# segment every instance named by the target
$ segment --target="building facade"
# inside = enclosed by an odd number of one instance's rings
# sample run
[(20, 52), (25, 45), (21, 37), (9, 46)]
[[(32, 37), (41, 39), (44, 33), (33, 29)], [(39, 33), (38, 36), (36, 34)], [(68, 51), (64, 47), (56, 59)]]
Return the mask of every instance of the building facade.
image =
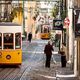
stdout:
[[(77, 73), (80, 79), (80, 35), (76, 35), (80, 33), (78, 33), (80, 29), (80, 28), (77, 28), (80, 26), (79, 23), (80, 25), (80, 0), (75, 0), (77, 1), (74, 0), (74, 32), (75, 30), (74, 34), (75, 32), (76, 45), (77, 47), (76, 48), (77, 50), (76, 51), (77, 63)], [(78, 29), (78, 32), (76, 34), (76, 29)], [(77, 26), (78, 24), (78, 27)]]
[(5, 1), (1, 0), (0, 3), (0, 22), (10, 21), (10, 16), (12, 7), (11, 2), (13, 1), (7, 1), (3, 0)]
[(68, 0), (68, 5), (67, 3), (68, 7), (68, 17), (70, 21), (70, 24), (68, 29), (69, 31), (69, 60), (71, 63), (74, 70), (74, 74), (75, 76), (79, 76), (80, 79), (80, 37), (79, 32), (80, 28), (78, 28), (80, 25), (79, 26), (80, 22), (80, 0)]

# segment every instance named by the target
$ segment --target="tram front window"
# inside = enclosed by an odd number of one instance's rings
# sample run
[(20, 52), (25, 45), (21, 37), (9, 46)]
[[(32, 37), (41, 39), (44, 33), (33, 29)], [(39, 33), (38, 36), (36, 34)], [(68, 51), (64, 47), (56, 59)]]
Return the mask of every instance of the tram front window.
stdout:
[(0, 32), (0, 50), (2, 47), (2, 36)]
[(48, 31), (48, 29), (46, 28), (44, 28), (44, 33), (47, 33)]
[(49, 27), (45, 25), (46, 26), (42, 26), (41, 28), (41, 32), (44, 33), (48, 33), (49, 31)]
[(5, 33), (3, 34), (4, 42), (3, 40), (4, 45), (4, 49), (13, 49), (13, 34), (11, 33)]
[(20, 33), (16, 33), (15, 36), (15, 48), (17, 49), (21, 48), (21, 34)]

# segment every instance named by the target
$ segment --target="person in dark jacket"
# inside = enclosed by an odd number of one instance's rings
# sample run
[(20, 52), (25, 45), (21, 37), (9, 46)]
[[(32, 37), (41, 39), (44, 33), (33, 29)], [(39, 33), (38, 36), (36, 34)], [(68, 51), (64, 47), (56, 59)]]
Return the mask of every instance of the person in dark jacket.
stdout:
[(31, 42), (32, 37), (32, 33), (30, 32), (28, 35), (28, 41)]
[(66, 57), (65, 53), (61, 47), (60, 55), (61, 53), (61, 65), (62, 67), (66, 67), (66, 61), (67, 63), (66, 58)]
[(52, 45), (50, 44), (50, 40), (46, 46), (45, 44), (44, 52), (46, 55), (46, 60), (45, 67), (51, 68), (50, 67), (50, 63), (52, 54), (52, 50), (54, 50)]

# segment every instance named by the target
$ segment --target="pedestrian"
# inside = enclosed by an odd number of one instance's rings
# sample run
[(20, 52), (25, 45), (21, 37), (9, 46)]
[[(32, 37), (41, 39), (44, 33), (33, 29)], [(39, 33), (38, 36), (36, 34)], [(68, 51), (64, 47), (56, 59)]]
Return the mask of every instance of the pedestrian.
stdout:
[(45, 67), (51, 68), (50, 67), (50, 63), (52, 55), (52, 50), (54, 50), (52, 45), (50, 44), (50, 40), (46, 46), (45, 44), (44, 52), (46, 56), (46, 60)]
[(30, 32), (28, 35), (28, 41), (31, 42), (32, 37), (32, 33)]
[(66, 58), (66, 57), (65, 53), (61, 47), (60, 53), (61, 55), (61, 65), (62, 67), (66, 67), (66, 61), (67, 63)]

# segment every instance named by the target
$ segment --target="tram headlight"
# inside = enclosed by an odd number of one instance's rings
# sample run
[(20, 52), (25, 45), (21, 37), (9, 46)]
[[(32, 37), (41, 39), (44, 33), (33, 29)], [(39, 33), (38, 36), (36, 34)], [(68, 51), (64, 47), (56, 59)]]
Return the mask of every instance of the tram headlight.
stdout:
[(2, 56), (2, 52), (0, 52), (0, 56)]
[(7, 54), (6, 59), (10, 60), (8, 59), (11, 59), (11, 57), (12, 56), (8, 55)]

